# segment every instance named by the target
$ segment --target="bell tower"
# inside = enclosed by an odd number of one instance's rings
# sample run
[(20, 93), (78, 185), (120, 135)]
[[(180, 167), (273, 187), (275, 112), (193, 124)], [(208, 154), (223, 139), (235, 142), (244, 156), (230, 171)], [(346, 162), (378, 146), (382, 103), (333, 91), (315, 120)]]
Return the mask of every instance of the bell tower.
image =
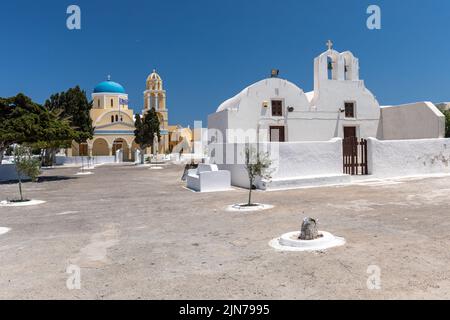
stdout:
[(169, 150), (169, 143), (168, 120), (168, 110), (166, 104), (166, 91), (164, 90), (162, 78), (160, 76), (154, 69), (153, 72), (147, 77), (146, 84), (146, 89), (144, 92), (144, 113), (153, 108), (157, 113), (159, 118), (160, 124), (160, 128), (161, 140), (159, 144), (160, 148), (159, 153), (164, 153)]

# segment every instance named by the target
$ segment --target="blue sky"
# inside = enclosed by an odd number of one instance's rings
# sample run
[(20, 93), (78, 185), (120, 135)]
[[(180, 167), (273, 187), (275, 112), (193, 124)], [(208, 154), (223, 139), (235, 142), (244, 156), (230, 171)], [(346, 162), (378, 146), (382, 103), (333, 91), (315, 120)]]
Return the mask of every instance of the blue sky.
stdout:
[[(0, 52), (0, 96), (4, 97), (23, 92), (42, 104), (52, 93), (67, 89), (78, 84), (90, 95), (94, 86), (110, 74), (113, 80), (122, 84), (129, 95), (130, 104), (138, 113), (142, 108), (146, 77), (155, 67), (163, 78), (168, 95), (169, 123), (192, 124), (194, 120), (206, 120), (222, 101), (234, 95), (248, 85), (267, 76), (272, 68), (280, 68), (280, 76), (293, 82), (306, 91), (313, 90), (313, 58), (325, 50), (326, 39), (332, 39), (338, 51), (351, 50), (360, 60), (361, 76), (381, 104), (397, 104), (422, 100), (437, 102), (450, 100), (450, 0), (400, 0), (378, 1), (350, 0), (331, 1), (325, 0), (205, 0), (177, 1), (173, 0), (121, 1), (110, 0), (36, 1), (1, 1), (0, 33), (3, 46)], [(80, 5), (82, 13), (82, 30), (70, 32), (66, 27), (66, 9), (71, 4)], [(382, 29), (373, 31), (366, 28), (367, 8), (370, 4), (380, 5), (382, 12)]]

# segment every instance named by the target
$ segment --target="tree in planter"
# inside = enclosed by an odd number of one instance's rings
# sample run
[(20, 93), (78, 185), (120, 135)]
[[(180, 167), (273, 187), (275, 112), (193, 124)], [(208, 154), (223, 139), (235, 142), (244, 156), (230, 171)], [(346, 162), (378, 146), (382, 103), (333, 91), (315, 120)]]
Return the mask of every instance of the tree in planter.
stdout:
[(272, 171), (270, 168), (272, 162), (268, 153), (264, 152), (259, 152), (249, 147), (245, 151), (245, 166), (248, 174), (249, 182), (249, 191), (248, 202), (246, 206), (254, 206), (251, 200), (252, 192), (256, 178), (267, 179), (271, 179), (271, 175)]
[(28, 200), (24, 200), (22, 189), (22, 181), (23, 177), (28, 177), (34, 182), (36, 181), (40, 173), (40, 163), (39, 159), (33, 158), (32, 153), (30, 148), (22, 146), (17, 146), (14, 150), (14, 162), (16, 169), (18, 177), (19, 184), (20, 200), (15, 202), (19, 202), (30, 201)]
[(134, 130), (136, 144), (138, 144), (141, 152), (141, 163), (144, 156), (144, 150), (149, 147), (153, 145), (155, 134), (160, 141), (160, 122), (157, 113), (153, 108), (148, 111), (144, 115), (142, 119), (139, 114), (136, 114), (135, 119), (135, 132)]

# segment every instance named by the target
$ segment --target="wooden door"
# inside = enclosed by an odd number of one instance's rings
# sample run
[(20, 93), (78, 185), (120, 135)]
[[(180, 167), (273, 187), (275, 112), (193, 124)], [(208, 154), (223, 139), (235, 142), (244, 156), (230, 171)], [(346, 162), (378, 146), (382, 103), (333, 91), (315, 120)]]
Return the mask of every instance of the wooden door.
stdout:
[(270, 126), (270, 141), (273, 142), (285, 142), (285, 127), (283, 126)]
[(344, 127), (344, 139), (346, 138), (357, 137), (356, 132), (356, 127), (352, 126), (354, 127)]

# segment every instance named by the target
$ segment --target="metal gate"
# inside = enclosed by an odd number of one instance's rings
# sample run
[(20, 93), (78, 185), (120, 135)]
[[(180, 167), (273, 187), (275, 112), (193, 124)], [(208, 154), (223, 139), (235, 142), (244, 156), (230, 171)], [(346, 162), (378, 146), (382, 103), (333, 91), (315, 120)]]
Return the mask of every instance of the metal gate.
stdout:
[(368, 175), (367, 149), (367, 139), (360, 139), (356, 137), (349, 137), (344, 139), (343, 140), (343, 170), (345, 174), (356, 175)]

